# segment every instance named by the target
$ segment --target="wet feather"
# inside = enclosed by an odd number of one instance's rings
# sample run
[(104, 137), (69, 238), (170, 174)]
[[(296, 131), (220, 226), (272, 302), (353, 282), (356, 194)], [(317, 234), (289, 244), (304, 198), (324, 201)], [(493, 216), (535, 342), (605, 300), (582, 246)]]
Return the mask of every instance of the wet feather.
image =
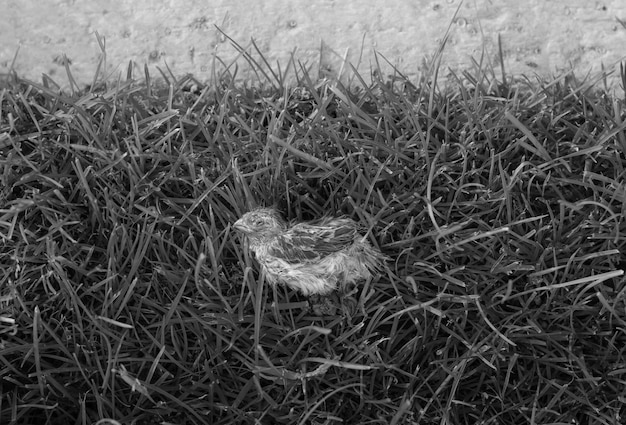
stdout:
[(352, 219), (327, 217), (317, 221), (288, 225), (276, 210), (268, 208), (258, 208), (247, 213), (234, 223), (234, 228), (246, 236), (249, 246), (266, 275), (267, 280), (272, 284), (282, 283), (301, 292), (305, 295), (326, 295), (337, 289), (341, 285), (371, 278), (383, 267), (386, 257), (371, 245), (360, 232), (360, 226)]

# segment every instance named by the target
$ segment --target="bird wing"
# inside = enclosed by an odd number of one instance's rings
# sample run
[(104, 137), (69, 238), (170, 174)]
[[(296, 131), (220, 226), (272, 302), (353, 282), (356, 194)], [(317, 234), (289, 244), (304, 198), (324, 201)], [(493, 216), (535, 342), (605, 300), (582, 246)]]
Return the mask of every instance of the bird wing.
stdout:
[(297, 263), (309, 263), (318, 261), (327, 256), (346, 248), (352, 244), (358, 236), (357, 223), (348, 218), (333, 219), (327, 218), (315, 223), (301, 223), (295, 225), (277, 239), (270, 249), (268, 254), (292, 264)]

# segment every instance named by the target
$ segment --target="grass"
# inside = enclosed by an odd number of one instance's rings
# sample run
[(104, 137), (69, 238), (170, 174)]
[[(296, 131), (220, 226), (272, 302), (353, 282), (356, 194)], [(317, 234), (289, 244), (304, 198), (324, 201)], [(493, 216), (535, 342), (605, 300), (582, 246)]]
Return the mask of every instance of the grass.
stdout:
[[(95, 79), (90, 88), (61, 91), (49, 77), (39, 84), (13, 76), (2, 84), (0, 104), (0, 424), (48, 423), (83, 424), (336, 424), (623, 424), (626, 396), (626, 287), (623, 274), (626, 237), (626, 132), (623, 95), (610, 95), (598, 81), (578, 81), (570, 74), (552, 80), (510, 79), (479, 63), (445, 88), (435, 83), (437, 67), (419, 82), (411, 82), (397, 71), (388, 79), (377, 72), (367, 84), (356, 74), (350, 85), (313, 79), (307, 70), (290, 63), (294, 86), (285, 84), (287, 70), (273, 71), (242, 49), (242, 55), (259, 79), (236, 85), (236, 67), (227, 63), (213, 84), (205, 87), (191, 77), (135, 80), (132, 66), (123, 80)], [(285, 288), (265, 286), (255, 264), (230, 225), (246, 211), (257, 204), (277, 206), (289, 219), (310, 219), (327, 213), (348, 215), (370, 226), (370, 241), (393, 259), (386, 273), (360, 289), (356, 314), (318, 318), (307, 311), (306, 299)]]

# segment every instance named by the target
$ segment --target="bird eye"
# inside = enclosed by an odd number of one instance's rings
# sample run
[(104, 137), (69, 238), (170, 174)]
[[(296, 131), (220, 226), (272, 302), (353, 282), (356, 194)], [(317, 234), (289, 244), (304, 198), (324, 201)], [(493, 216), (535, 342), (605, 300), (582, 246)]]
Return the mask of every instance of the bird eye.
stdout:
[(265, 219), (262, 217), (255, 217), (257, 218), (253, 219), (253, 223), (251, 223), (255, 226), (260, 226), (264, 224), (265, 223)]

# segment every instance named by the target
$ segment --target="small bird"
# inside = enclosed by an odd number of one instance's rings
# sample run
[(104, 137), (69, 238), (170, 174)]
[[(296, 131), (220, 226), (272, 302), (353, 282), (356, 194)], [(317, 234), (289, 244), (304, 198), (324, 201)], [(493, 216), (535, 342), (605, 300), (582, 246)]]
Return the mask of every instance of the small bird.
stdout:
[(370, 245), (366, 238), (360, 234), (358, 223), (349, 218), (338, 218), (326, 217), (316, 221), (288, 224), (276, 210), (271, 208), (258, 208), (244, 214), (232, 227), (247, 237), (250, 248), (254, 253), (270, 284), (281, 283), (299, 291), (306, 296), (326, 296), (346, 284), (372, 278), (375, 273), (381, 270), (387, 258), (379, 251)]

